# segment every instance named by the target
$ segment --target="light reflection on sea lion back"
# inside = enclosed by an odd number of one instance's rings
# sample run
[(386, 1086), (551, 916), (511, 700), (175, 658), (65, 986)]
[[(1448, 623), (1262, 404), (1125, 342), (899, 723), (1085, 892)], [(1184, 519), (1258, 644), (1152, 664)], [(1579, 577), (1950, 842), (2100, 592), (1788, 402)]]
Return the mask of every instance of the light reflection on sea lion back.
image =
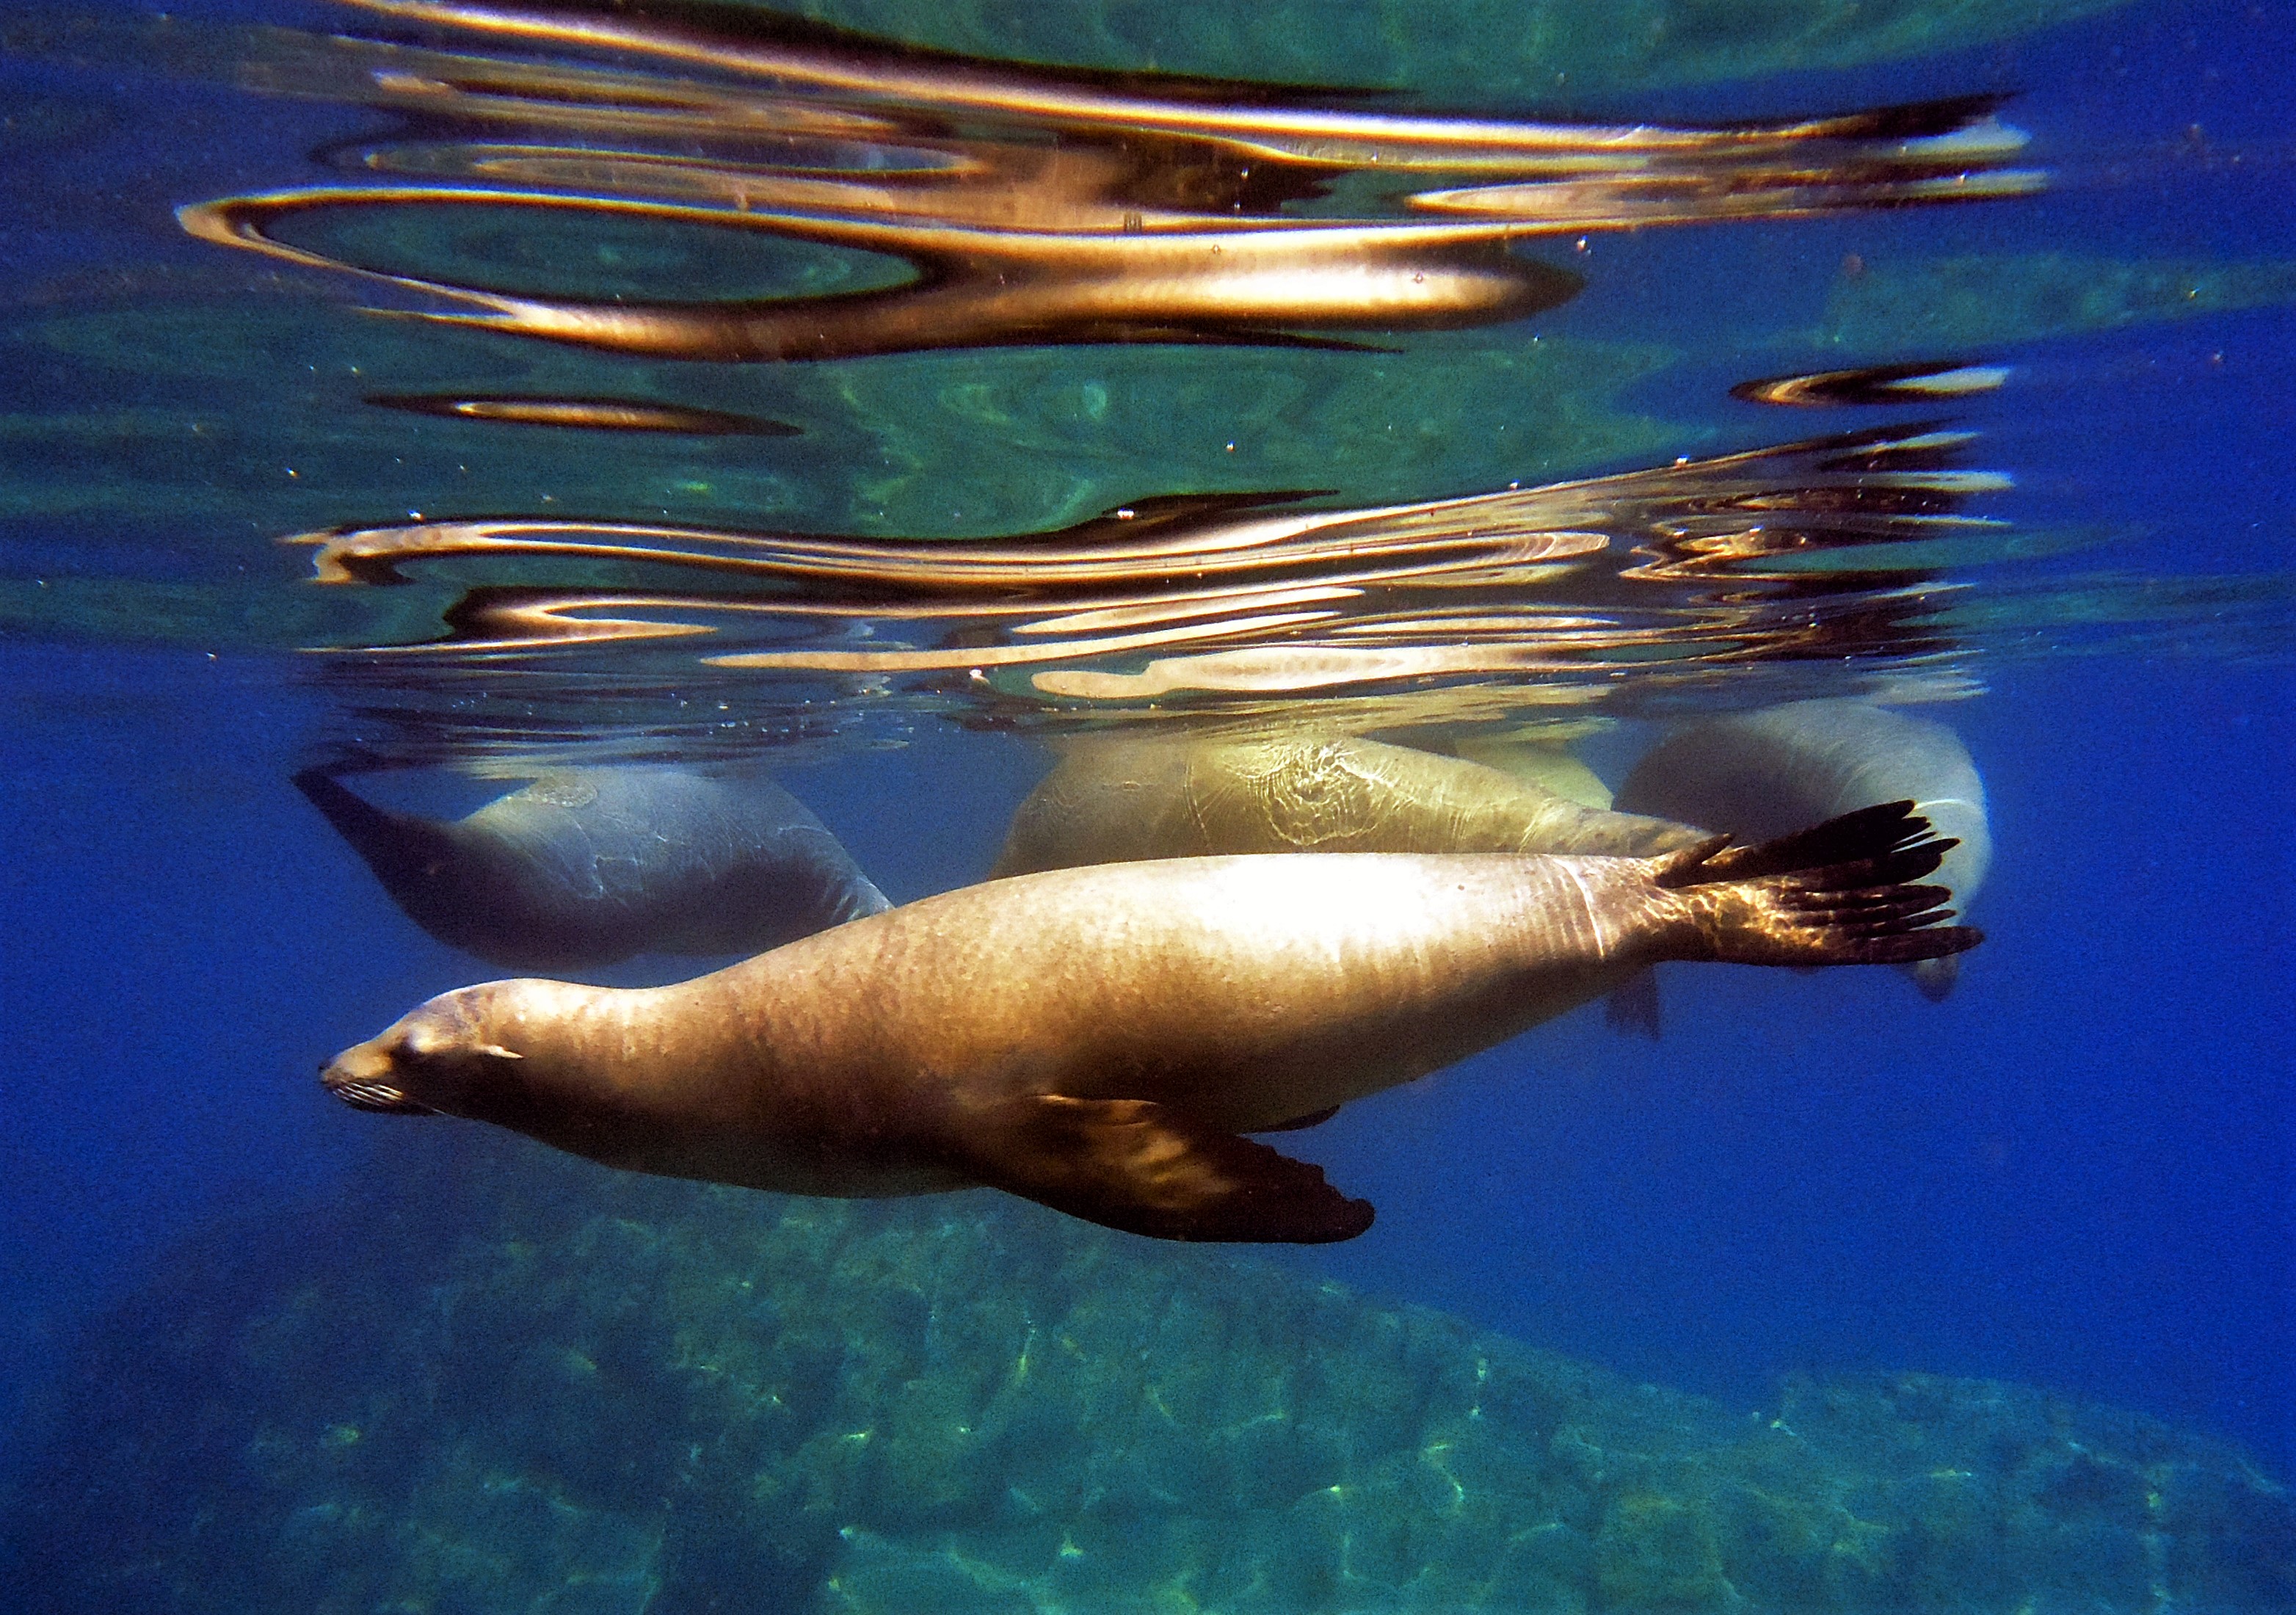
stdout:
[[(912, 51), (735, 9), (684, 8), (668, 17), (420, 0), (357, 0), (390, 19), (538, 49), (611, 53), (614, 68), (526, 61), (380, 42), (280, 45), (266, 86), (360, 97), (412, 118), (419, 136), (333, 152), (337, 167), (412, 183), (311, 187), (195, 203), (180, 213), (193, 235), (448, 304), (403, 313), (619, 352), (731, 362), (813, 360), (946, 348), (1070, 342), (1333, 342), (1315, 333), (1444, 328), (1513, 320), (1571, 298), (1580, 277), (1511, 247), (1517, 240), (1614, 228), (2020, 195), (2038, 188), (2040, 175), (2006, 164), (2024, 141), (1982, 96), (1815, 119), (1702, 127), (1529, 122), (1384, 111), (1269, 86), (1029, 68)], [(324, 241), (332, 220), (471, 208), (517, 209), (599, 223), (711, 229), (883, 255), (910, 271), (899, 284), (772, 298), (512, 291), (411, 267), (382, 269)], [(504, 126), (527, 126), (544, 139), (501, 140)]]

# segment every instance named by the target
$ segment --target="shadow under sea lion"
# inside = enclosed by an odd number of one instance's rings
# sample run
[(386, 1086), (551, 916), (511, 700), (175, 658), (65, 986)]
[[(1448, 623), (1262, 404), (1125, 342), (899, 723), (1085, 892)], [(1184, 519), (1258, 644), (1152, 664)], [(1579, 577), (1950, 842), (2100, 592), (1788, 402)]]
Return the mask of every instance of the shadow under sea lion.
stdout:
[(318, 768), (294, 775), (294, 782), (367, 864), (399, 907), (435, 939), (514, 971), (599, 968), (644, 952), (695, 955), (758, 952), (890, 906), (810, 809), (766, 778), (717, 777), (668, 766), (554, 770), (455, 822), (439, 821), (375, 807)]
[(1270, 738), (1119, 739), (1077, 742), (1016, 810), (995, 874), (1008, 875), (1091, 864), (1204, 856), (1268, 853), (1537, 853), (1648, 857), (1695, 845), (1711, 832), (1655, 818), (1597, 809), (1513, 775), (1468, 759), (1341, 735), (1293, 734)]
[[(1956, 839), (1936, 874), (1964, 914), (1985, 879), (1993, 852), (1984, 787), (1971, 755), (1954, 730), (1940, 723), (1850, 699), (1820, 699), (1711, 718), (1678, 728), (1641, 759), (1616, 795), (1617, 805), (1754, 839), (1786, 834), (1839, 814), (1879, 802), (1909, 799), (1941, 835)], [(1932, 1002), (1947, 997), (1957, 979), (1958, 959), (1944, 955), (1907, 965), (1907, 972)], [(1655, 1019), (1655, 1005), (1636, 1006), (1631, 998), (1612, 1019)]]
[(1723, 836), (1657, 859), (1538, 856), (1274, 855), (1103, 865), (987, 881), (826, 930), (730, 968), (668, 988), (616, 990), (532, 979), (482, 984), (438, 996), (323, 1069), (324, 1086), (354, 1107), (487, 1120), (613, 1167), (785, 1192), (865, 1197), (992, 1185), (1116, 1229), (1174, 1239), (1329, 1242), (1362, 1234), (1374, 1212), (1326, 1184), (1322, 1172), (1242, 1135), (1312, 1124), (1341, 1104), (1424, 1075), (1559, 1014), (1661, 959), (1801, 965), (1905, 961), (1957, 953), (1980, 940), (1975, 931), (1940, 924), (1939, 888), (1915, 884), (1947, 851), (1905, 802), (1874, 808), (1758, 848), (1732, 848)]

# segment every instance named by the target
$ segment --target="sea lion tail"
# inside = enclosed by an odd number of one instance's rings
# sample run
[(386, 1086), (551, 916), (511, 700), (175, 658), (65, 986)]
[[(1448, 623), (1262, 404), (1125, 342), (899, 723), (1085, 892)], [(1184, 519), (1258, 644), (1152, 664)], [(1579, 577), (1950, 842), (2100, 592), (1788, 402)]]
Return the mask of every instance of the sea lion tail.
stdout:
[(397, 858), (399, 846), (407, 834), (408, 817), (375, 806), (350, 791), (325, 769), (314, 767), (294, 774), (291, 782), (361, 856), (380, 871)]
[(1704, 946), (1703, 956), (1727, 962), (1797, 966), (1876, 963), (1902, 963), (1959, 954), (1983, 939), (1976, 929), (1949, 924), (1948, 889), (1914, 883), (1934, 872), (1955, 841), (1932, 836), (1929, 823), (1907, 799), (1864, 808), (1756, 846), (1738, 847), (1718, 836), (1660, 861), (1652, 877), (1659, 887), (1681, 894)]

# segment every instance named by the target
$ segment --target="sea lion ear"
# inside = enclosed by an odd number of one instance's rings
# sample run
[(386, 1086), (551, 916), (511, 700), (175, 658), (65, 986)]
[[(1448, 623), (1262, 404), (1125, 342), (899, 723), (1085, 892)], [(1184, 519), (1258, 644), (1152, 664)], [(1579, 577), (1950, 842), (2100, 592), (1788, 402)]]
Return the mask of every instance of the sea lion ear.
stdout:
[(496, 1044), (482, 1044), (472, 1046), (472, 1052), (489, 1059), (506, 1061), (520, 1061), (526, 1057), (522, 1053)]
[(1152, 1237), (1190, 1241), (1328, 1242), (1354, 1238), (1370, 1226), (1374, 1213), (1367, 1201), (1347, 1199), (1327, 1183), (1320, 1169), (1147, 1100), (1086, 1101), (1058, 1095), (1035, 1095), (961, 1111), (953, 1117), (955, 1165), (978, 1180), (1100, 1225)]

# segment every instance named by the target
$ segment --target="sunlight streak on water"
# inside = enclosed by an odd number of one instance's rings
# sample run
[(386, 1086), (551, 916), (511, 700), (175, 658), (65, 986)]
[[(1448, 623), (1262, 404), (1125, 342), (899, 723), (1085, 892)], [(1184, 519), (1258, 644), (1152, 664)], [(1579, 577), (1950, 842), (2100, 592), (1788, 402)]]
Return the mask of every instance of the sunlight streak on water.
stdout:
[[(1316, 462), (1315, 481), (1134, 471), (1104, 515), (1032, 529), (950, 514), (980, 537), (943, 538), (933, 523), (796, 530), (767, 521), (775, 481), (802, 486), (835, 466), (862, 491), (899, 420), (856, 412), (861, 439), (816, 408), (674, 396), (709, 375), (795, 373), (871, 357), (1155, 344), (1326, 356), (1367, 374), (1431, 360), (1428, 332), (1483, 329), (1570, 303), (1600, 270), (1590, 239), (1655, 224), (1718, 226), (1978, 200), (2012, 209), (2046, 184), (1995, 94), (1710, 125), (1421, 114), (1341, 91), (999, 63), (722, 10), (643, 15), (435, 0), (356, 0), (414, 37), (206, 26), (178, 30), (176, 67), (266, 94), (385, 112), (398, 122), (314, 151), (338, 179), (184, 203), (191, 237), (389, 295), (393, 325), (582, 350), (586, 369), (455, 361), (416, 346), (378, 387), (364, 374), (333, 439), (377, 436), (369, 408), (481, 435), (438, 440), (473, 496), (390, 476), (404, 523), (360, 511), (300, 537), (339, 599), (266, 614), (266, 642), (326, 650), (311, 675), (428, 748), (556, 742), (584, 709), (604, 744), (703, 744), (710, 728), (733, 747), (931, 714), (1006, 727), (1222, 716), (1293, 699), (1375, 723), (1400, 710), (1499, 720), (1562, 705), (1626, 713), (1789, 695), (1829, 666), (1861, 689), (1958, 687), (2033, 639), (2130, 642), (2202, 621), (2249, 647), (2287, 598), (2270, 574), (2169, 592), (2065, 570), (2062, 558), (2128, 537), (2096, 522), (2036, 526), (2006, 473), (1969, 463), (1979, 426), (1915, 421), (1456, 497), (1363, 500), (1345, 455)], [(1923, 340), (1918, 351), (1727, 383), (1741, 401), (1799, 407), (1972, 409), (2021, 375), (1982, 348)], [(695, 471), (661, 485), (659, 521), (603, 515), (598, 499), (519, 493), (522, 446), (644, 440), (676, 463), (701, 443), (785, 442), (791, 469)], [(9, 611), (166, 627), (194, 594), (45, 577), (0, 595)], [(968, 442), (1013, 412), (956, 382), (941, 395)], [(1849, 284), (1895, 322), (1893, 282), (1852, 261)], [(1091, 422), (1111, 409), (1110, 384), (1087, 380), (1075, 396)], [(1513, 366), (1539, 354), (1536, 333), (1481, 350)], [(1281, 430), (1315, 444), (1331, 422), (1302, 416)], [(1013, 452), (1014, 472), (1059, 456)]]
[[(1474, 685), (1473, 703), (1551, 704), (1556, 692), (1523, 693), (1534, 678), (1562, 680), (1582, 703), (1634, 704), (1645, 683), (1677, 686), (1725, 666), (1858, 660), (1870, 677), (1936, 664), (1953, 643), (1929, 625), (1949, 590), (1910, 548), (1945, 532), (1980, 542), (2001, 524), (1964, 507), (2008, 480), (1957, 465), (1967, 434), (1883, 430), (1604, 478), (1371, 511), (1291, 511), (1297, 496), (1168, 501), (1117, 511), (1076, 529), (995, 543), (844, 540), (552, 521), (438, 521), (308, 536), (317, 583), (405, 586), (423, 570), (452, 562), (458, 589), (437, 638), (337, 652), (398, 668), (403, 699), (420, 706), (436, 672), (523, 661), (546, 684), (549, 658), (611, 643), (708, 639), (686, 676), (723, 682), (770, 708), (774, 690), (729, 675), (832, 676), (873, 680), (853, 693), (961, 717), (975, 707), (1013, 720), (1120, 717), (1184, 694), (1209, 716), (1226, 699)], [(540, 564), (614, 564), (626, 582), (554, 590), (531, 572)], [(650, 572), (689, 578), (681, 587), (636, 587)]]

